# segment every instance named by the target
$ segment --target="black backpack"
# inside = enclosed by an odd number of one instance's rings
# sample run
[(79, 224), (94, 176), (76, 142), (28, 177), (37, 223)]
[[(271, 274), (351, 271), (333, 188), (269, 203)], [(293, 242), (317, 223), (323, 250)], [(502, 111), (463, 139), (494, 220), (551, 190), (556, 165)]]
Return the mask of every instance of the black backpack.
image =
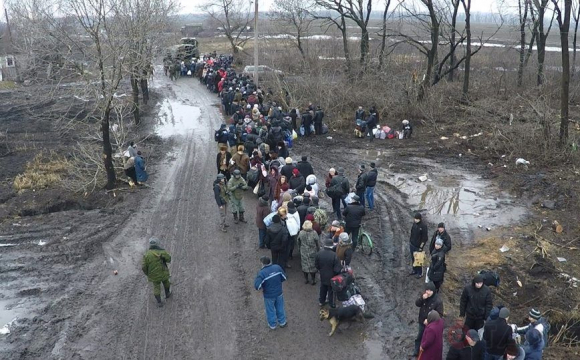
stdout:
[(499, 287), (500, 283), (500, 279), (499, 275), (495, 272), (491, 270), (481, 270), (477, 273), (482, 276), (484, 281), (484, 285), (489, 286)]
[(220, 130), (216, 130), (214, 134), (214, 140), (217, 142), (219, 142), (220, 137), (221, 133), (221, 128)]

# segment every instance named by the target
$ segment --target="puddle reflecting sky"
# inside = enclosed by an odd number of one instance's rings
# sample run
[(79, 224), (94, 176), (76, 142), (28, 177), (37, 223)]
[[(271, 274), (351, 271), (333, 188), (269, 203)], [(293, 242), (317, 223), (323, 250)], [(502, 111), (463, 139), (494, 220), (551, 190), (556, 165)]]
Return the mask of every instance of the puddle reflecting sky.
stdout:
[(160, 137), (167, 138), (172, 136), (185, 135), (189, 132), (197, 129), (206, 131), (200, 122), (201, 111), (199, 107), (194, 106), (178, 101), (165, 99), (162, 104), (157, 119), (155, 131)]

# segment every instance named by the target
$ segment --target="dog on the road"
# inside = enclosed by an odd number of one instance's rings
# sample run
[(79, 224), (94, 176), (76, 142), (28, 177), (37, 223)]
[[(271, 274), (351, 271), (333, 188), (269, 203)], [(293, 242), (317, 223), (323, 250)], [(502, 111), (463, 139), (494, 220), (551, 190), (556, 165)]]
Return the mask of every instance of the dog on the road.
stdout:
[(352, 305), (345, 307), (341, 308), (329, 309), (321, 309), (319, 315), (320, 313), (320, 321), (328, 320), (331, 325), (331, 331), (328, 336), (332, 336), (335, 332), (338, 326), (341, 322), (348, 321), (350, 322), (355, 321), (364, 322), (364, 318), (362, 309), (356, 305)]

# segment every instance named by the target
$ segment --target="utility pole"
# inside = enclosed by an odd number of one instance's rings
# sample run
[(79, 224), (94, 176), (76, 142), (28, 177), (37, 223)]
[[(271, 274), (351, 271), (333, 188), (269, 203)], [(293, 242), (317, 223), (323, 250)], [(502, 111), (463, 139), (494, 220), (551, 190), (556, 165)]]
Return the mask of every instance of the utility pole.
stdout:
[(258, 68), (259, 64), (258, 57), (258, 0), (254, 0), (255, 2), (255, 6), (254, 27), (254, 38), (255, 36), (254, 45), (254, 81), (257, 87), (259, 82), (258, 73)]

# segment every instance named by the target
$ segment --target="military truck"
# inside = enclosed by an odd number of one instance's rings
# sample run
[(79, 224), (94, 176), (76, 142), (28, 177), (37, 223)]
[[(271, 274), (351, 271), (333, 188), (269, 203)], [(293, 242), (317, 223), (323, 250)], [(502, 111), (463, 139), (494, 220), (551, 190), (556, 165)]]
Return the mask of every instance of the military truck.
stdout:
[(167, 48), (165, 58), (169, 59), (172, 61), (181, 61), (190, 60), (193, 58), (198, 58), (199, 54), (198, 43), (196, 39), (191, 37), (185, 37), (180, 40), (181, 44), (171, 46)]

